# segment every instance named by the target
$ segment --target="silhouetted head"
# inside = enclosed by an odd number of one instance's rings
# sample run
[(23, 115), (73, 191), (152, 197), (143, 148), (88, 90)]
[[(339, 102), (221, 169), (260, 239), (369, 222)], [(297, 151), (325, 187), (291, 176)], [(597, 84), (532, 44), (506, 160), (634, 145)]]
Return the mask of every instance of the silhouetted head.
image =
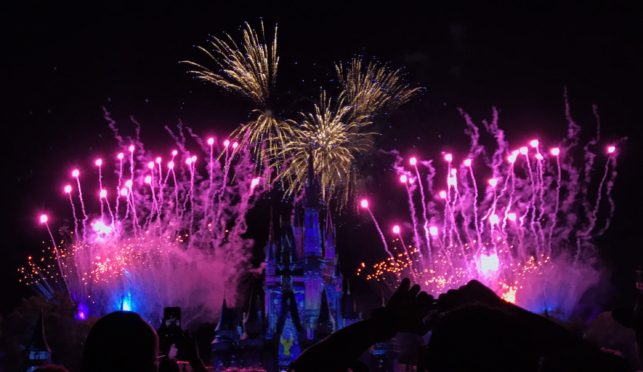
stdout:
[(97, 321), (90, 331), (86, 341), (83, 355), (82, 370), (86, 372), (119, 371), (127, 372), (132, 371), (151, 372), (157, 370), (158, 337), (154, 329), (137, 314), (132, 312), (117, 311), (109, 314)]

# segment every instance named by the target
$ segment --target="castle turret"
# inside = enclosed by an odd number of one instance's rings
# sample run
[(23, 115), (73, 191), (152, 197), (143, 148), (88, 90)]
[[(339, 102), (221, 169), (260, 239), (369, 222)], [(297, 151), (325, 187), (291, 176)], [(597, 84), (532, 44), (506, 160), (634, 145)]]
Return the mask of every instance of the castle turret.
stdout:
[(38, 319), (31, 342), (27, 348), (27, 372), (35, 371), (40, 366), (52, 363), (51, 362), (51, 350), (46, 340), (44, 324), (44, 317), (42, 312), (41, 312)]
[(315, 338), (318, 340), (327, 336), (334, 332), (336, 328), (336, 323), (331, 310), (326, 292), (325, 290), (322, 290), (320, 303), (321, 305), (319, 315), (316, 326), (315, 333)]
[(304, 200), (304, 255), (307, 257), (322, 257), (322, 244), (319, 220), (320, 199), (319, 184), (315, 176), (313, 162), (313, 157), (312, 152), (309, 156), (308, 169), (308, 178), (305, 191)]
[(324, 234), (324, 255), (325, 259), (331, 263), (336, 264), (337, 262), (336, 250), (335, 233), (335, 228), (330, 213), (327, 213), (325, 224)]
[(221, 368), (230, 366), (235, 364), (236, 356), (236, 349), (239, 339), (239, 335), (235, 321), (234, 309), (228, 308), (226, 299), (224, 298), (221, 309), (220, 317), (215, 330), (215, 337), (212, 343), (212, 351), (215, 367), (216, 368)]
[(247, 308), (243, 315), (243, 334), (240, 343), (240, 354), (243, 360), (241, 365), (245, 367), (261, 367), (263, 363), (264, 336), (265, 326), (263, 312), (260, 305), (260, 295), (259, 290), (255, 284), (251, 290), (251, 294)]

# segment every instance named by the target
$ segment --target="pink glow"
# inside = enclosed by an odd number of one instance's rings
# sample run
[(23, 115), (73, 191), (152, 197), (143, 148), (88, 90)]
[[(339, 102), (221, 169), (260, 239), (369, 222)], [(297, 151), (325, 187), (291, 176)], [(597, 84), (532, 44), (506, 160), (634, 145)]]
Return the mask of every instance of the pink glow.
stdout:
[(72, 173), (72, 177), (77, 178), (79, 177), (80, 173), (78, 169), (74, 169), (73, 171), (72, 169), (71, 175)]
[(48, 216), (45, 214), (41, 214), (39, 218), (39, 222), (42, 224), (46, 224), (48, 221)]
[(447, 177), (447, 182), (448, 186), (456, 186), (457, 182), (457, 180), (455, 176), (454, 175)]
[(128, 151), (131, 153), (133, 153), (135, 149), (135, 146), (134, 145), (130, 145), (128, 148)]
[(444, 160), (448, 162), (451, 162), (453, 159), (453, 155), (450, 153), (446, 153), (444, 156)]
[(465, 159), (463, 163), (466, 167), (471, 167), (472, 163), (472, 160), (470, 159)]
[(172, 150), (171, 154), (173, 158), (174, 157), (178, 154), (178, 151), (176, 150)]
[(228, 147), (230, 145), (230, 141), (226, 139), (223, 144), (224, 144), (224, 147)]
[(127, 196), (129, 192), (128, 193), (128, 188), (124, 187), (125, 188), (121, 188), (120, 193), (121, 196), (125, 197)]
[(99, 167), (101, 167), (103, 163), (103, 160), (101, 158), (97, 158), (95, 161), (95, 165)]
[(366, 198), (360, 200), (360, 207), (364, 209), (368, 209), (369, 207), (369, 202)]
[(532, 139), (529, 143), (529, 145), (533, 148), (537, 148), (539, 144), (539, 140), (537, 139)]
[(510, 155), (507, 157), (507, 161), (512, 164), (515, 163), (516, 159), (516, 156), (512, 155)]
[(495, 188), (497, 186), (498, 180), (495, 178), (491, 178), (488, 180), (488, 184), (492, 187)]
[(185, 162), (187, 165), (191, 165), (193, 162), (193, 161), (192, 157), (190, 157), (186, 159)]
[(149, 169), (154, 169), (155, 166), (153, 161), (148, 162), (148, 165), (147, 165)]
[(72, 191), (72, 186), (70, 185), (65, 185), (64, 187), (64, 191), (66, 194), (70, 194)]
[(510, 221), (515, 222), (517, 220), (517, 216), (515, 212), (509, 212), (507, 215), (507, 217)]
[(407, 183), (408, 179), (406, 175), (402, 175), (399, 177), (399, 181), (402, 183)]
[(238, 142), (235, 141), (232, 146), (234, 150), (235, 149), (238, 147)]
[(208, 145), (212, 146), (213, 145), (215, 141), (213, 137), (209, 137), (207, 141)]
[(400, 234), (401, 230), (399, 225), (394, 225), (392, 228), (393, 233), (396, 234)]
[(253, 189), (257, 186), (259, 185), (260, 181), (260, 177), (256, 177), (251, 180), (251, 189)]
[(519, 153), (523, 155), (527, 155), (528, 153), (528, 148), (525, 146), (521, 147), (520, 146)]
[(169, 169), (173, 169), (175, 164), (174, 165), (174, 161), (169, 161), (167, 165)]
[(95, 232), (99, 234), (106, 235), (110, 234), (112, 232), (112, 228), (104, 223), (102, 220), (96, 220), (91, 224), (92, 228)]
[(123, 160), (124, 158), (124, 153), (121, 152), (117, 154), (117, 159), (119, 160)]
[(438, 194), (441, 199), (446, 199), (447, 197), (447, 192), (444, 190), (440, 190)]
[(494, 213), (495, 214), (491, 214), (489, 218), (489, 221), (491, 225), (497, 225), (499, 222), (499, 217), (498, 215)]
[(607, 146), (607, 152), (608, 154), (612, 154), (616, 152), (616, 147), (614, 145), (611, 145)]
[(197, 157), (198, 156), (194, 155), (191, 157), (192, 161), (192, 162), (196, 162), (197, 161)]
[(560, 149), (557, 147), (553, 147), (555, 148), (550, 149), (550, 154), (554, 156), (559, 156), (560, 152)]
[(161, 164), (162, 160), (162, 158), (160, 157), (156, 157), (155, 161), (157, 164)]
[(438, 231), (438, 227), (434, 226), (430, 226), (429, 229), (429, 234), (434, 237), (438, 235), (439, 229)]
[(417, 163), (417, 158), (415, 157), (411, 157), (409, 160), (409, 164), (413, 166), (415, 166)]
[(537, 153), (535, 156), (536, 159), (540, 161), (541, 161), (545, 158), (541, 155), (543, 154)]
[(125, 183), (125, 185), (126, 187), (131, 189), (133, 186), (133, 181), (131, 180), (127, 180)]
[(497, 254), (493, 254), (487, 255), (481, 253), (479, 261), (479, 269), (481, 273), (486, 276), (491, 274), (495, 272), (499, 269), (499, 259)]
[(107, 191), (105, 189), (101, 189), (103, 190), (100, 190), (99, 195), (100, 198), (106, 198), (107, 196)]
[(149, 174), (148, 177), (147, 175), (144, 179), (144, 182), (147, 184), (151, 184), (152, 178)]

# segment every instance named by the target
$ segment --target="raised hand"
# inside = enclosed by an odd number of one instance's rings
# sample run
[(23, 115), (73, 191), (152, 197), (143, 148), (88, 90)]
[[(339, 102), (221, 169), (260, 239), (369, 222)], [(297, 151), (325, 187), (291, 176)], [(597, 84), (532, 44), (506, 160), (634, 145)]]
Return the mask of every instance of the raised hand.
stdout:
[(450, 290), (447, 292), (442, 294), (438, 297), (437, 304), (439, 311), (448, 311), (458, 307), (475, 303), (478, 303), (494, 307), (502, 307), (508, 304), (495, 294), (492, 290), (475, 280), (470, 280), (466, 285), (454, 290)]
[(422, 335), (428, 331), (428, 326), (425, 322), (424, 319), (435, 306), (435, 302), (432, 296), (421, 290), (418, 284), (411, 286), (410, 280), (405, 278), (390, 299), (384, 309), (384, 311), (390, 318), (393, 329), (397, 332), (408, 332)]

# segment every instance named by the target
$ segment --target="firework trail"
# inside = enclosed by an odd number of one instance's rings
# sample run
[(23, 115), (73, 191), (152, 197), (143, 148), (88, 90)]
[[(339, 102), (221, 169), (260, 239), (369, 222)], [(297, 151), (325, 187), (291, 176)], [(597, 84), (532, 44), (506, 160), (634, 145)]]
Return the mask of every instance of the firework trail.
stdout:
[[(591, 267), (595, 253), (593, 238), (605, 232), (615, 208), (611, 196), (616, 176), (617, 148), (613, 143), (605, 147), (606, 164), (600, 178), (590, 177), (595, 163), (587, 147), (580, 147), (578, 138), (580, 127), (568, 116), (568, 135), (561, 145), (554, 145), (545, 151), (544, 144), (536, 138), (512, 150), (498, 124), (497, 110), (493, 110), (492, 120), (483, 122), (485, 133), (465, 114), (466, 129), (471, 145), (468, 153), (460, 158), (450, 153), (443, 153), (443, 170), (430, 172), (426, 180), (421, 179), (417, 170), (417, 156), (409, 157), (408, 163), (417, 176), (417, 182), (425, 182), (429, 194), (420, 193), (420, 201), (409, 196), (409, 212), (412, 223), (415, 247), (407, 246), (405, 255), (376, 264), (369, 268), (362, 264), (357, 272), (368, 279), (394, 283), (404, 275), (415, 275), (426, 290), (436, 295), (474, 279), (482, 281), (504, 298), (535, 311), (557, 311), (564, 316), (569, 314), (582, 292), (597, 280), (596, 270)], [(396, 156), (394, 168), (397, 176), (410, 194), (408, 182), (409, 171), (397, 152), (388, 152)], [(596, 197), (586, 219), (571, 217), (587, 204), (586, 195), (577, 190), (596, 188)], [(419, 207), (423, 210), (423, 222), (428, 228), (427, 238), (418, 240), (415, 216)], [(478, 142), (483, 134), (495, 140), (496, 149), (483, 148)], [(583, 178), (575, 164), (574, 148), (579, 148), (583, 160)], [(403, 244), (403, 231), (395, 224), (392, 238)], [(446, 189), (435, 192), (432, 188), (436, 180), (446, 183)], [(485, 184), (476, 178), (476, 174), (492, 174)], [(604, 213), (606, 219), (604, 227), (598, 228), (597, 222)]]
[[(67, 290), (83, 312), (83, 317), (100, 315), (117, 309), (134, 310), (155, 322), (163, 306), (182, 306), (187, 321), (214, 316), (225, 286), (231, 286), (246, 267), (252, 241), (243, 237), (246, 230), (245, 218), (248, 211), (267, 186), (261, 181), (266, 175), (257, 174), (248, 149), (238, 149), (228, 157), (224, 166), (214, 152), (224, 152), (227, 148), (216, 144), (214, 138), (207, 139), (208, 146), (189, 150), (183, 127), (173, 137), (179, 150), (168, 151), (168, 160), (143, 150), (143, 144), (136, 137), (120, 145), (125, 150), (114, 155), (114, 163), (104, 159), (93, 163), (98, 169), (96, 198), (89, 198), (81, 193), (81, 185), (91, 184), (86, 176), (81, 180), (79, 168), (72, 171), (77, 187), (67, 184), (62, 189), (70, 201), (74, 232), (62, 236), (58, 245), (49, 225), (49, 216), (41, 215), (41, 222), (47, 227), (51, 241), (51, 255), (45, 255), (40, 261), (29, 259), (26, 267), (20, 269), (23, 281), (47, 296), (58, 290)], [(83, 208), (82, 216), (77, 216), (74, 204), (77, 199)], [(110, 178), (103, 168), (114, 165), (114, 176)], [(88, 213), (86, 207), (99, 206), (99, 213)], [(204, 162), (195, 154), (200, 150), (205, 150)], [(234, 300), (234, 293), (228, 290), (228, 300)], [(107, 213), (100, 213), (100, 206), (106, 207)], [(129, 150), (128, 160), (123, 154)], [(212, 190), (217, 190), (216, 198)]]

